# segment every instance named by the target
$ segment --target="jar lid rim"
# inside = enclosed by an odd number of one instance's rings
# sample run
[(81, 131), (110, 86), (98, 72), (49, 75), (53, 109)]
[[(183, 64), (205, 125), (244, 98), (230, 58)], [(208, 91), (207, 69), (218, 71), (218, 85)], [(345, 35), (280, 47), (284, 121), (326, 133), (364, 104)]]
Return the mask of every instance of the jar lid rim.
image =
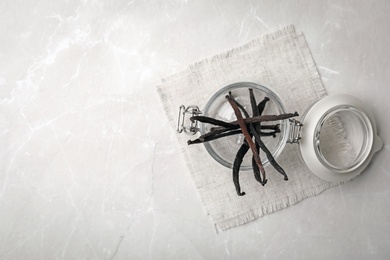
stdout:
[[(379, 150), (378, 143), (382, 142), (376, 133), (376, 126), (374, 118), (365, 105), (360, 100), (350, 95), (341, 94), (328, 96), (320, 100), (310, 107), (301, 120), (303, 126), (301, 134), (301, 139), (299, 145), (302, 158), (311, 171), (317, 176), (324, 180), (334, 182), (342, 182), (350, 180), (360, 174), (368, 164), (372, 157), (373, 153)], [(324, 159), (319, 150), (319, 129), (327, 118), (333, 113), (343, 109), (348, 111), (352, 111), (358, 115), (367, 127), (367, 137), (365, 150), (361, 157), (359, 157), (359, 161), (343, 169), (333, 167)]]

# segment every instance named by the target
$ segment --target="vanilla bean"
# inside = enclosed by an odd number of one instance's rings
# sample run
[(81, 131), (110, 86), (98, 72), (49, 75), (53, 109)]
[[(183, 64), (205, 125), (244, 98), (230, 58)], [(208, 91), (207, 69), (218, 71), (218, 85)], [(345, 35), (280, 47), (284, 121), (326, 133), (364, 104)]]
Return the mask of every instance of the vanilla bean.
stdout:
[[(264, 98), (257, 106), (257, 110), (253, 109), (254, 111), (253, 116), (258, 116), (262, 115), (263, 112), (265, 108), (266, 103), (270, 100), (268, 97), (264, 97)], [(261, 123), (257, 123), (255, 126), (255, 129), (258, 131), (263, 128), (262, 124)], [(254, 100), (250, 102), (252, 103), (253, 101), (252, 107), (253, 106), (257, 103), (256, 102), (255, 98), (252, 93), (253, 99)]]
[(230, 135), (242, 134), (241, 129), (234, 129), (236, 130), (231, 130), (222, 132), (217, 134), (211, 135), (206, 136), (206, 135), (202, 137), (201, 135), (199, 138), (200, 140), (204, 142), (205, 142), (218, 139), (223, 137), (232, 136)]
[(284, 176), (284, 180), (287, 181), (288, 179), (288, 178), (284, 170), (275, 160), (271, 153), (265, 145), (260, 138), (259, 134), (256, 132), (252, 133), (254, 134), (255, 139), (258, 143), (260, 147), (265, 153), (271, 165), (280, 173)]
[(275, 130), (270, 132), (260, 132), (261, 136), (273, 136), (271, 137), (276, 138), (276, 134), (279, 133), (281, 133), (280, 129)]
[(235, 186), (236, 191), (239, 196), (241, 196), (245, 195), (245, 192), (241, 192), (241, 190), (239, 182), (239, 173), (240, 167), (242, 163), (243, 159), (245, 155), (249, 149), (250, 148), (246, 141), (244, 142), (239, 149), (236, 155), (233, 165), (233, 182)]
[(230, 123), (220, 120), (205, 116), (193, 116), (189, 119), (193, 122), (196, 120), (203, 123), (207, 123), (219, 126), (222, 126), (228, 128), (232, 128), (232, 125)]
[[(241, 146), (236, 155), (233, 165), (233, 181), (236, 188), (236, 191), (239, 196), (241, 196), (245, 195), (245, 191), (241, 193), (239, 182), (239, 174), (241, 163), (242, 165), (243, 158), (248, 151), (250, 147), (248, 144), (247, 140), (244, 140), (244, 142)], [(234, 102), (237, 106), (237, 107), (243, 111), (245, 111), (245, 108), (238, 102), (233, 98), (231, 91), (229, 91), (229, 96)], [(249, 133), (249, 136), (252, 141), (252, 135), (253, 134)], [(238, 110), (233, 108), (235, 111)], [(257, 164), (256, 167), (258, 169)]]
[(239, 179), (240, 168), (247, 152), (251, 149), (252, 153), (252, 158), (251, 162), (255, 179), (264, 186), (267, 182), (266, 173), (260, 158), (260, 150), (264, 151), (267, 158), (270, 163), (278, 172), (284, 176), (284, 180), (289, 180), (282, 167), (278, 164), (270, 151), (261, 138), (267, 136), (272, 136), (275, 138), (277, 133), (281, 133), (280, 124), (265, 123), (263, 122), (279, 121), (291, 118), (300, 115), (296, 112), (276, 115), (261, 115), (265, 111), (266, 103), (271, 100), (265, 96), (262, 101), (257, 104), (253, 89), (249, 89), (250, 104), (252, 112), (251, 117), (246, 110), (233, 96), (230, 91), (225, 97), (231, 106), (237, 119), (230, 122), (205, 116), (196, 115), (189, 118), (192, 122), (196, 121), (207, 124), (211, 124), (210, 130), (194, 140), (188, 140), (188, 145), (195, 144), (204, 143), (222, 138), (239, 134), (243, 134), (244, 140), (237, 152), (233, 164), (232, 175), (233, 181), (236, 191), (239, 196), (246, 195), (241, 189)]
[[(257, 107), (256, 101), (253, 91), (254, 90), (250, 88), (249, 91), (250, 96), (250, 100), (252, 111), (252, 115), (253, 117), (258, 116), (259, 116), (259, 111)], [(265, 104), (264, 105), (265, 107)]]
[[(263, 177), (262, 186), (263, 184), (264, 186), (267, 181), (265, 178), (265, 171), (260, 159), (258, 152), (256, 151), (256, 147), (249, 133), (239, 108), (237, 104), (234, 99), (230, 96), (225, 96), (232, 107), (236, 116), (238, 123), (239, 124), (246, 141), (251, 149), (253, 154), (255, 158), (256, 163), (259, 168), (261, 173), (262, 173)], [(246, 115), (244, 115), (248, 117), (250, 116)], [(253, 127), (251, 124), (250, 125)]]
[[(289, 113), (277, 115), (263, 115), (250, 118), (247, 118), (244, 120), (246, 124), (249, 123), (265, 122), (270, 121), (276, 121), (288, 119), (294, 117), (298, 116), (300, 115), (296, 112), (294, 113)], [(235, 121), (230, 122), (230, 124), (238, 124), (237, 120)]]
[(222, 134), (223, 133), (230, 131), (232, 131), (231, 129), (223, 127), (220, 127), (220, 128), (202, 135), (197, 139), (200, 139), (202, 141), (206, 140), (213, 136)]
[[(288, 178), (285, 172), (281, 166), (277, 163), (272, 155), (268, 149), (262, 141), (259, 134), (258, 134), (254, 128), (253, 124), (250, 124), (250, 128), (253, 135), (254, 135), (255, 139), (260, 147), (266, 154), (267, 158), (272, 166), (280, 173), (284, 176), (284, 180), (288, 181)], [(248, 118), (249, 116), (249, 114), (244, 110), (243, 112), (246, 117)], [(295, 113), (291, 115), (298, 115), (298, 113), (296, 111)], [(265, 180), (265, 176), (263, 173), (263, 182)], [(287, 116), (290, 114), (284, 114), (281, 116)], [(261, 116), (256, 116), (259, 117), (263, 117)], [(266, 183), (262, 184), (265, 185), (265, 184)], [(270, 116), (273, 117), (275, 116)], [(256, 156), (255, 159), (256, 161)]]
[(277, 133), (280, 133), (281, 132), (280, 129), (275, 129), (277, 130), (273, 130), (268, 132), (260, 131), (260, 135), (263, 136), (271, 136), (275, 138)]
[[(255, 137), (255, 139), (258, 143), (259, 147), (263, 149), (263, 147), (268, 150), (265, 146), (263, 142), (261, 140), (252, 123), (249, 124), (252, 133)], [(256, 149), (256, 145), (252, 142), (254, 147), (253, 148), (251, 147), (253, 154), (253, 156), (257, 166), (258, 166), (259, 154), (257, 150)], [(267, 182), (266, 176), (265, 172), (264, 167), (260, 168), (259, 166), (259, 169), (263, 177), (261, 181), (259, 182), (264, 186)], [(242, 110), (247, 119), (248, 117), (249, 119), (249, 115), (245, 109)], [(233, 100), (235, 101), (234, 98)], [(261, 165), (262, 167), (262, 164)]]
[[(298, 116), (300, 115), (296, 112), (294, 113), (289, 113), (277, 115), (262, 115), (253, 117), (249, 117), (244, 119), (245, 124), (263, 122), (276, 121), (288, 119), (294, 117)], [(232, 128), (234, 127), (230, 125), (234, 125), (239, 126), (238, 120), (234, 120), (236, 121), (226, 122), (223, 121), (227, 128)], [(190, 118), (196, 118), (194, 117), (196, 116), (192, 117)], [(213, 128), (216, 129), (218, 128)]]
[(264, 97), (264, 98), (257, 106), (258, 111), (258, 115), (262, 115), (263, 112), (265, 108), (266, 103), (270, 100), (268, 97)]
[[(239, 125), (235, 124), (231, 124), (231, 128), (226, 128), (222, 126), (211, 127), (210, 130), (210, 131), (219, 130), (224, 130), (226, 131), (234, 129), (239, 129)], [(268, 130), (276, 130), (280, 128), (280, 124), (275, 124), (273, 125), (261, 125), (261, 129)], [(247, 124), (247, 128), (249, 128), (249, 124)]]
[[(284, 176), (284, 180), (288, 180), (288, 178), (285, 172), (281, 166), (277, 163), (269, 150), (262, 141), (260, 136), (257, 131), (253, 131), (253, 128), (252, 130), (253, 132), (251, 133), (254, 135), (255, 139), (255, 144), (258, 146), (265, 152), (268, 159), (271, 165), (279, 172)], [(257, 116), (258, 115), (257, 106), (256, 109), (254, 107), (256, 103), (255, 98), (253, 94), (253, 90), (249, 89), (250, 95), (251, 104), (253, 109), (253, 116)], [(259, 124), (261, 123), (256, 123)]]
[(247, 113), (245, 114), (246, 110), (242, 104), (237, 101), (232, 95), (232, 93), (233, 92), (229, 91), (229, 96), (235, 103), (240, 110), (244, 113), (247, 119), (248, 117), (249, 119), (249, 115)]
[[(252, 166), (255, 179), (260, 183), (262, 183), (261, 175), (259, 174), (261, 174), (259, 168), (257, 166), (254, 156), (252, 156)], [(255, 143), (257, 151), (259, 152), (259, 145), (256, 143)]]
[[(255, 139), (260, 147), (266, 154), (267, 158), (272, 166), (280, 173), (284, 176), (284, 180), (288, 181), (288, 178), (285, 172), (281, 166), (277, 163), (272, 155), (268, 149), (262, 141), (259, 135), (255, 130), (252, 124), (250, 124), (252, 132), (253, 136), (254, 134)], [(263, 181), (264, 181), (265, 177), (263, 174)], [(266, 184), (264, 182), (263, 186)], [(247, 116), (247, 111), (246, 114)]]
[[(242, 133), (240, 129), (236, 130), (234, 130), (221, 133), (220, 134), (210, 135), (206, 137), (202, 137), (202, 136), (194, 140), (188, 140), (187, 143), (188, 145), (195, 144), (203, 143), (218, 139), (224, 137), (225, 137)], [(273, 134), (271, 133), (266, 133), (271, 135)]]
[[(211, 132), (208, 133), (204, 135), (202, 135), (198, 138), (193, 140), (188, 140), (187, 143), (188, 145), (195, 144), (203, 143), (219, 139), (220, 138), (234, 135), (238, 134), (242, 134), (242, 133), (241, 129), (234, 129), (236, 130), (231, 130), (220, 132), (218, 132), (214, 134), (210, 134)], [(260, 134), (262, 136), (271, 136), (275, 138), (277, 133), (281, 133), (279, 129), (268, 132), (265, 132), (261, 131)]]
[[(264, 186), (267, 182), (267, 181), (264, 169), (262, 170), (258, 167), (254, 153), (253, 152), (252, 161), (252, 167), (254, 171), (255, 177), (255, 179), (259, 182)], [(249, 115), (244, 107), (232, 96), (231, 92), (229, 92), (229, 97), (235, 102), (237, 106), (242, 112), (245, 116), (247, 118), (249, 118)], [(256, 103), (256, 101), (253, 94), (253, 90), (250, 89), (250, 96), (252, 108), (254, 115), (258, 115)], [(255, 124), (249, 123), (250, 133), (250, 137), (252, 138), (252, 134), (251, 132), (256, 132), (257, 136), (258, 134), (255, 128)], [(266, 98), (266, 99), (262, 101), (264, 105), (260, 105), (260, 109), (264, 109), (266, 103), (268, 98)], [(257, 153), (259, 153), (259, 145), (255, 140), (255, 144)], [(260, 172), (263, 176), (263, 179), (261, 179)]]
[[(261, 115), (265, 107), (266, 102), (270, 99), (266, 97), (263, 99), (264, 100), (257, 105), (256, 104), (256, 100), (253, 91), (253, 89), (249, 89), (250, 97), (250, 101), (252, 109), (252, 117)], [(262, 183), (260, 172), (259, 168), (257, 166), (256, 161), (253, 154), (252, 159), (252, 166), (254, 174), (255, 179), (259, 182)], [(249, 129), (253, 129), (260, 131), (260, 128), (261, 124), (259, 123), (256, 123), (252, 125), (254, 127)], [(255, 138), (255, 143), (256, 149), (258, 153), (260, 152), (258, 143)]]

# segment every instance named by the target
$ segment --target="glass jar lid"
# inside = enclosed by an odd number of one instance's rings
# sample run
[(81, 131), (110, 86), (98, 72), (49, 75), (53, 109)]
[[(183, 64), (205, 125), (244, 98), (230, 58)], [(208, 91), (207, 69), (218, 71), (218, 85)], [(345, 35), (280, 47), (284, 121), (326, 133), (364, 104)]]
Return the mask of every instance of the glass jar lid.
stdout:
[(333, 182), (340, 182), (349, 180), (360, 174), (362, 170), (366, 167), (374, 153), (382, 148), (382, 140), (378, 137), (374, 118), (361, 101), (350, 95), (334, 95), (323, 98), (310, 107), (301, 119), (303, 125), (299, 145), (302, 158), (313, 173), (322, 179)]

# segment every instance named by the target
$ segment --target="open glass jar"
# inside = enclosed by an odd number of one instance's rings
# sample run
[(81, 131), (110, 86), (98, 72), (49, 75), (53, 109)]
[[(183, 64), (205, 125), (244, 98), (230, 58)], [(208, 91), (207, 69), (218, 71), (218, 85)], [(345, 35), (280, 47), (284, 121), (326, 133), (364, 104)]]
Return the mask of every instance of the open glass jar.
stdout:
[[(264, 138), (262, 139), (275, 159), (280, 154), (287, 143), (298, 143), (302, 159), (313, 173), (322, 179), (334, 182), (346, 181), (358, 175), (368, 164), (374, 153), (382, 148), (382, 141), (377, 135), (375, 120), (362, 102), (349, 95), (336, 95), (323, 98), (308, 108), (298, 122), (294, 119), (272, 122), (263, 122), (262, 125), (279, 124), (280, 132), (276, 137)], [(240, 82), (226, 86), (215, 93), (209, 100), (202, 111), (196, 106), (180, 107), (177, 131), (192, 135), (198, 132), (202, 134), (208, 133), (213, 125), (189, 121), (189, 117), (199, 114), (229, 122), (236, 120), (234, 112), (225, 97), (231, 90), (234, 97), (249, 112), (251, 105), (247, 89), (252, 89), (257, 101), (261, 101), (265, 96), (270, 99), (265, 108), (263, 115), (275, 115), (287, 113), (283, 103), (277, 94), (269, 88), (254, 83)], [(238, 149), (244, 141), (243, 134), (237, 134), (204, 143), (206, 150), (215, 160), (226, 167), (231, 168)], [(241, 170), (247, 170), (252, 169), (252, 153), (247, 153), (241, 165)], [(263, 165), (269, 164), (266, 156), (261, 156)]]

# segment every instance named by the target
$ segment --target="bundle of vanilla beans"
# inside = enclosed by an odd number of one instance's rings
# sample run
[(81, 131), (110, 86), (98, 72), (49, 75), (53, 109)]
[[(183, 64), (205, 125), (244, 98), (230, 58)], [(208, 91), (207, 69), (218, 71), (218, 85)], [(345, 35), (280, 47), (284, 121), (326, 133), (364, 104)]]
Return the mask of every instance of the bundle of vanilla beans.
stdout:
[(245, 192), (241, 192), (239, 181), (239, 172), (241, 164), (246, 153), (251, 149), (252, 153), (252, 167), (254, 172), (254, 176), (257, 181), (264, 186), (267, 183), (266, 174), (259, 155), (260, 148), (265, 153), (270, 164), (280, 173), (284, 176), (284, 180), (289, 180), (284, 170), (275, 160), (271, 153), (262, 140), (261, 136), (269, 136), (276, 137), (276, 134), (280, 132), (279, 124), (273, 125), (262, 125), (261, 122), (277, 121), (298, 116), (298, 112), (278, 115), (262, 115), (266, 104), (270, 100), (266, 96), (262, 101), (257, 104), (253, 91), (253, 89), (249, 89), (249, 93), (252, 112), (252, 118), (248, 113), (244, 107), (234, 98), (231, 92), (225, 97), (234, 111), (237, 120), (232, 122), (227, 122), (209, 117), (205, 116), (194, 116), (189, 119), (192, 121), (197, 121), (214, 125), (209, 132), (202, 135), (198, 139), (188, 141), (188, 145), (207, 142), (228, 136), (239, 134), (243, 134), (245, 138), (243, 143), (237, 152), (233, 165), (233, 181), (238, 195), (241, 196), (245, 195)]

